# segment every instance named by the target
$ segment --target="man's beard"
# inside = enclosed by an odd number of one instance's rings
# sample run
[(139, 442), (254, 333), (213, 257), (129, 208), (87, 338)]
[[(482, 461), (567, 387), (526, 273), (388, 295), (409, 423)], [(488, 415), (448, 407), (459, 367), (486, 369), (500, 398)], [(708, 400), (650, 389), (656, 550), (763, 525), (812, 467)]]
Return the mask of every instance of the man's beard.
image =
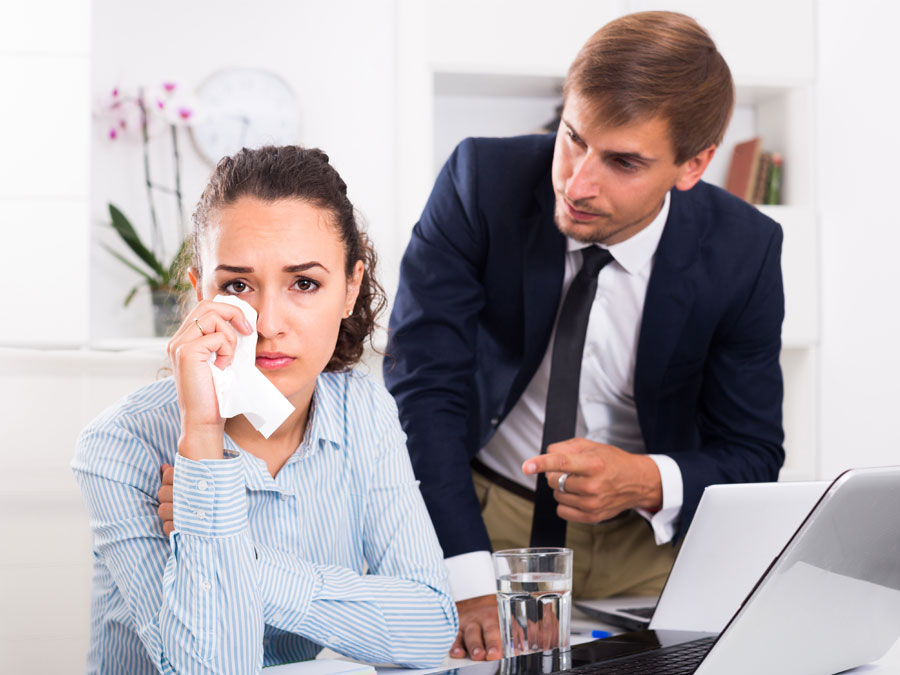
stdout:
[[(554, 211), (554, 222), (558, 230), (564, 235), (580, 243), (589, 244), (601, 244), (615, 232), (610, 232), (602, 226), (608, 223), (608, 220), (602, 223), (583, 226), (593, 228), (587, 232), (576, 234), (565, 229), (562, 223), (571, 222), (571, 220), (561, 212), (563, 208), (557, 207)], [(608, 219), (611, 214), (599, 213), (596, 217)]]
[(634, 221), (623, 225), (616, 225), (612, 220), (612, 215), (607, 213), (587, 211), (596, 217), (606, 219), (601, 222), (582, 226), (592, 228), (586, 233), (575, 234), (565, 230), (561, 224), (571, 220), (565, 215), (564, 206), (559, 205), (561, 197), (556, 196), (554, 215), (554, 222), (558, 230), (566, 236), (580, 243), (587, 244), (605, 244), (609, 239), (622, 232), (634, 227), (640, 223), (644, 224), (629, 237), (650, 224), (659, 212), (664, 201), (655, 209)]

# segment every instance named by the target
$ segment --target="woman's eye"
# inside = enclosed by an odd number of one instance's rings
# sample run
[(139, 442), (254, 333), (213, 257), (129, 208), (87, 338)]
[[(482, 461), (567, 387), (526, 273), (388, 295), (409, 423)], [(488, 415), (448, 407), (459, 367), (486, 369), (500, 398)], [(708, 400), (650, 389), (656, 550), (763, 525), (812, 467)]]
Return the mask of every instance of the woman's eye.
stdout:
[(246, 283), (240, 280), (236, 280), (227, 283), (223, 285), (222, 289), (229, 293), (235, 294), (239, 294), (245, 292), (248, 288)]
[(303, 278), (296, 281), (294, 285), (298, 290), (306, 292), (311, 292), (316, 290), (319, 288), (319, 284), (311, 279), (307, 279)]

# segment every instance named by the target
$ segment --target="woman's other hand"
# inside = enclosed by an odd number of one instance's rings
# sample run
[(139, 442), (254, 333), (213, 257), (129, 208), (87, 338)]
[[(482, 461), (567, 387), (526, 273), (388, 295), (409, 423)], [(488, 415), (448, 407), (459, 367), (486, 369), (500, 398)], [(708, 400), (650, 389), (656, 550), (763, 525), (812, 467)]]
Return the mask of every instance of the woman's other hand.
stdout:
[(231, 305), (203, 300), (191, 311), (168, 344), (168, 353), (172, 363), (182, 421), (182, 432), (179, 442), (179, 453), (190, 459), (217, 459), (222, 457), (225, 420), (220, 415), (212, 377), (207, 362), (211, 354), (217, 354), (215, 365), (222, 369), (232, 362), (237, 342), (237, 331), (247, 336), (253, 331), (240, 309)]
[(164, 533), (167, 537), (171, 534), (174, 529), (173, 495), (174, 467), (168, 464), (163, 464), (161, 468), (161, 486), (158, 492), (159, 507), (158, 508), (158, 514), (162, 522)]

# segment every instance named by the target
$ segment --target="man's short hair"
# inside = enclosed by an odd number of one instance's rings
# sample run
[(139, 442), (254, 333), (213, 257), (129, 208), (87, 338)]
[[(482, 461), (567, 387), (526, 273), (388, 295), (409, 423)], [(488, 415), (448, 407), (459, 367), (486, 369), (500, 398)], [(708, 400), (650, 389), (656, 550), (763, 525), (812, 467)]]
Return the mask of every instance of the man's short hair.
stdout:
[(569, 69), (564, 88), (564, 96), (574, 92), (588, 100), (597, 118), (605, 124), (616, 126), (661, 115), (667, 120), (675, 154), (675, 163), (680, 165), (711, 145), (720, 144), (731, 116), (734, 103), (734, 86), (729, 68), (708, 33), (690, 17), (675, 12), (653, 11), (630, 14), (612, 21), (596, 32), (581, 49)]

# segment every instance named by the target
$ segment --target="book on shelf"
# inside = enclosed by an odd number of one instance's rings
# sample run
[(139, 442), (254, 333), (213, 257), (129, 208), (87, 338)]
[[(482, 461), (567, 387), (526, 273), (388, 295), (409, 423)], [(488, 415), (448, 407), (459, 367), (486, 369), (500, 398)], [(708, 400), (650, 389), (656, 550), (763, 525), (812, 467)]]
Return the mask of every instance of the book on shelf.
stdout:
[(768, 174), (766, 184), (765, 198), (763, 203), (767, 204), (776, 205), (782, 203), (783, 158), (779, 153), (771, 153), (771, 168)]
[(763, 151), (761, 136), (737, 144), (734, 148), (725, 187), (731, 193), (752, 204), (781, 204), (781, 183), (783, 171), (783, 159), (781, 154)]
[(752, 199), (748, 200), (753, 204), (763, 204), (766, 196), (766, 188), (772, 165), (772, 154), (768, 152), (762, 152), (759, 159), (758, 168), (754, 181)]
[(736, 144), (733, 151), (725, 187), (727, 191), (749, 202), (753, 200), (762, 147), (762, 137), (757, 137), (747, 141)]

